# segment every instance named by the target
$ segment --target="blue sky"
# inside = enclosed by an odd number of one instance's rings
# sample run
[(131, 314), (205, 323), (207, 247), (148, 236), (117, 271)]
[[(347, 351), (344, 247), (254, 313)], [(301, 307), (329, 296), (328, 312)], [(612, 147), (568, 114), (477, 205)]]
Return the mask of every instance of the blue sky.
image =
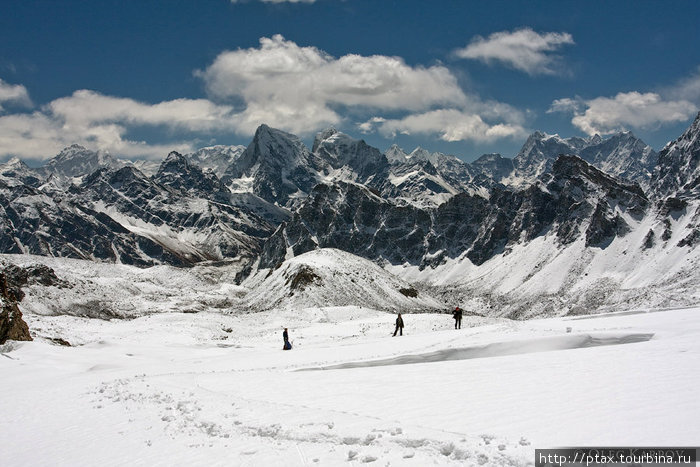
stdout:
[(409, 150), (417, 146), (454, 154), (468, 161), (490, 151), (513, 157), (532, 130), (569, 136), (630, 130), (657, 149), (681, 134), (700, 108), (700, 1), (511, 2), (339, 0), (245, 0), (61, 1), (6, 1), (0, 8), (0, 161), (15, 155), (27, 160), (45, 160), (73, 142), (128, 158), (161, 158), (172, 148), (184, 152), (212, 144), (248, 144), (260, 122), (298, 134), (309, 144), (316, 132), (331, 125), (384, 150), (394, 142)]

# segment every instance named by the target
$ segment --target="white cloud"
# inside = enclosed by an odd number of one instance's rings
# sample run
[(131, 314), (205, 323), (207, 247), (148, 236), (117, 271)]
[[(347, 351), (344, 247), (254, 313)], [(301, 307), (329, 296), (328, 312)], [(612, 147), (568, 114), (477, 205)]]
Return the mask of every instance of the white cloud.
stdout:
[[(378, 129), (384, 133), (393, 132), (392, 126), (402, 121), (406, 131), (428, 132), (428, 128), (450, 141), (465, 139), (492, 140), (501, 135), (508, 136), (523, 118), (522, 113), (507, 105), (496, 102), (483, 103), (476, 97), (465, 94), (452, 71), (441, 65), (428, 67), (407, 65), (401, 58), (378, 55), (366, 56), (351, 54), (336, 58), (315, 47), (303, 47), (278, 35), (260, 40), (260, 47), (222, 52), (209, 67), (195, 73), (205, 81), (208, 94), (213, 99), (242, 103), (239, 130), (250, 133), (263, 122), (295, 133), (308, 134), (328, 125), (337, 125), (343, 122), (339, 109), (348, 109), (356, 113), (377, 111), (410, 114), (401, 119), (389, 120), (379, 116), (357, 125), (361, 131), (368, 133)], [(444, 121), (444, 125), (436, 126), (435, 122), (448, 115), (459, 115), (459, 123)], [(486, 120), (497, 120), (492, 125)]]
[(560, 57), (553, 53), (566, 45), (575, 44), (572, 35), (565, 32), (558, 32), (538, 33), (529, 28), (523, 28), (511, 32), (507, 31), (492, 33), (487, 39), (477, 35), (465, 48), (457, 49), (454, 53), (457, 57), (482, 61), (488, 64), (498, 62), (531, 75), (546, 74), (557, 74), (563, 71), (560, 65)]
[(341, 122), (337, 107), (349, 107), (417, 111), (440, 105), (463, 105), (467, 100), (454, 75), (444, 66), (410, 67), (401, 58), (377, 55), (365, 56), (351, 54), (335, 58), (314, 47), (301, 47), (279, 35), (269, 38), (261, 38), (259, 48), (242, 49), (221, 53), (207, 69), (196, 73), (205, 81), (208, 94), (215, 99), (236, 99), (242, 101), (246, 107), (242, 114), (242, 125), (249, 130), (262, 122), (294, 131), (311, 133), (320, 126)]
[(78, 90), (72, 96), (56, 99), (44, 107), (50, 114), (65, 121), (68, 125), (85, 127), (95, 124), (110, 122), (120, 122), (136, 125), (160, 125), (193, 131), (201, 131), (236, 128), (233, 107), (225, 105), (217, 105), (206, 99), (177, 99), (154, 104), (142, 103), (129, 98), (110, 97), (90, 90)]
[(54, 100), (33, 113), (0, 116), (0, 156), (12, 155), (35, 159), (44, 159), (53, 156), (64, 147), (74, 143), (79, 143), (91, 148), (104, 150), (120, 156), (158, 158), (172, 150), (188, 152), (194, 149), (191, 142), (176, 141), (168, 144), (150, 144), (144, 141), (131, 140), (126, 136), (130, 129), (145, 126), (161, 126), (167, 129), (194, 132), (235, 131), (239, 124), (239, 116), (235, 114), (231, 106), (217, 105), (205, 99), (179, 99), (153, 104), (142, 103), (132, 99), (107, 96), (88, 90), (78, 90), (70, 96)]
[(555, 100), (548, 112), (573, 112), (572, 124), (588, 134), (608, 134), (631, 128), (651, 128), (662, 124), (680, 122), (687, 120), (696, 112), (698, 107), (690, 101), (664, 99), (661, 95), (652, 92), (644, 93), (634, 92), (619, 93), (613, 97), (600, 97), (589, 100), (584, 100), (580, 98)]
[(19, 114), (0, 116), (0, 157), (10, 155), (30, 159), (47, 159), (55, 155), (70, 144), (77, 143), (93, 149), (101, 149), (120, 156), (135, 158), (161, 158), (170, 151), (190, 152), (194, 149), (191, 143), (178, 141), (166, 144), (150, 144), (143, 141), (134, 141), (125, 137), (127, 130), (124, 126), (112, 123), (75, 127), (68, 124), (52, 115), (37, 111), (29, 114)]
[(661, 90), (660, 92), (672, 99), (683, 100), (688, 100), (700, 105), (700, 67), (697, 67), (693, 74), (687, 77), (682, 79), (672, 86)]
[(23, 85), (12, 85), (0, 79), (0, 112), (3, 111), (2, 103), (8, 103), (18, 105), (24, 107), (31, 107), (32, 103), (27, 90)]
[[(177, 99), (156, 103), (140, 102), (130, 98), (109, 96), (90, 90), (79, 90), (68, 96), (56, 99), (31, 112), (0, 116), (0, 157), (11, 155), (35, 159), (52, 157), (67, 145), (78, 143), (90, 148), (108, 151), (118, 156), (160, 158), (172, 149), (187, 152), (196, 148), (184, 138), (209, 140), (216, 133), (232, 133), (249, 136), (262, 123), (301, 135), (311, 134), (328, 125), (350, 124), (347, 115), (360, 120), (375, 117), (357, 126), (363, 132), (436, 134), (448, 141), (468, 140), (491, 141), (523, 133), (524, 113), (506, 104), (492, 101), (485, 102), (464, 92), (451, 72), (444, 66), (410, 66), (400, 57), (347, 55), (336, 58), (315, 47), (302, 47), (277, 35), (271, 38), (261, 38), (259, 47), (222, 52), (207, 69), (195, 72), (205, 83), (209, 99)], [(30, 104), (28, 94), (23, 86), (0, 83), (5, 101)], [(144, 130), (175, 141), (171, 144), (150, 144), (131, 136)]]
[(510, 123), (488, 124), (478, 115), (455, 109), (439, 109), (423, 113), (410, 115), (401, 119), (390, 119), (374, 118), (360, 125), (360, 130), (367, 131), (373, 128), (377, 128), (379, 132), (387, 136), (392, 136), (398, 133), (405, 134), (437, 134), (442, 140), (452, 142), (456, 141), (469, 140), (483, 143), (505, 138), (523, 137), (528, 133), (521, 125)]
[(545, 113), (567, 112), (578, 113), (585, 104), (583, 100), (577, 96), (576, 98), (567, 98), (557, 99), (553, 101), (550, 107)]

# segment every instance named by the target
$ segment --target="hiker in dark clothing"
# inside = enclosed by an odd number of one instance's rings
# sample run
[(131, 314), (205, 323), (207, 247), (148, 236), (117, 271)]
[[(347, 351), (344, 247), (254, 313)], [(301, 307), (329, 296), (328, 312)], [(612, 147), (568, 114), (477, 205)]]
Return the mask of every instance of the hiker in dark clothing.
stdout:
[(393, 336), (397, 336), (396, 335), (398, 331), (402, 337), (402, 332), (404, 325), (403, 319), (402, 318), (401, 313), (398, 313), (398, 315), (396, 319), (396, 328), (394, 333)]
[(454, 311), (453, 312), (453, 317), (455, 320), (455, 329), (461, 329), (462, 311), (461, 307), (456, 307)]
[(289, 343), (288, 329), (286, 328), (285, 327), (283, 333), (283, 337), (284, 343), (283, 350), (290, 350), (292, 347), (290, 341)]

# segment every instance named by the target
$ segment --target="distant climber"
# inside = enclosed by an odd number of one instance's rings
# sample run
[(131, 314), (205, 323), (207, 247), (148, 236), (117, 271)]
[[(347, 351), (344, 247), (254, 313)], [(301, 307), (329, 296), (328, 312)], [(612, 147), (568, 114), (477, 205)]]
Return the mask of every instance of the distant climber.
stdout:
[(462, 309), (458, 306), (454, 309), (453, 313), (453, 317), (455, 321), (455, 329), (461, 329), (462, 313), (463, 315)]
[(396, 319), (396, 327), (393, 336), (397, 336), (396, 335), (398, 331), (401, 337), (404, 326), (404, 323), (400, 312), (398, 315)]
[(292, 346), (289, 340), (288, 329), (286, 328), (285, 327), (283, 333), (283, 337), (284, 343), (283, 350), (291, 350), (292, 348)]

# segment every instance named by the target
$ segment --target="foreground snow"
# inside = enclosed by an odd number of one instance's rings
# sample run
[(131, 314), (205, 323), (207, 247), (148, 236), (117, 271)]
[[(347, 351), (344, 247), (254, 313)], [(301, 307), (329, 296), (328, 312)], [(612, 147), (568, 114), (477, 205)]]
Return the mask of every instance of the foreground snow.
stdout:
[[(64, 338), (76, 346), (60, 347), (41, 337), (31, 343), (6, 343), (0, 356), (0, 425), (3, 465), (472, 465), (526, 465), (534, 462), (534, 449), (568, 445), (694, 445), (698, 438), (697, 371), (700, 360), (700, 308), (614, 314), (574, 319), (556, 318), (518, 322), (465, 316), (462, 330), (455, 331), (449, 314), (407, 314), (405, 336), (391, 338), (393, 315), (355, 306), (230, 315), (217, 313), (161, 313), (129, 320), (104, 320), (26, 313), (29, 326), (39, 336)], [(281, 329), (289, 326), (295, 349), (281, 352)], [(371, 360), (380, 366), (356, 365)], [(463, 359), (438, 361), (442, 356)], [(318, 369), (335, 365), (346, 369)]]

